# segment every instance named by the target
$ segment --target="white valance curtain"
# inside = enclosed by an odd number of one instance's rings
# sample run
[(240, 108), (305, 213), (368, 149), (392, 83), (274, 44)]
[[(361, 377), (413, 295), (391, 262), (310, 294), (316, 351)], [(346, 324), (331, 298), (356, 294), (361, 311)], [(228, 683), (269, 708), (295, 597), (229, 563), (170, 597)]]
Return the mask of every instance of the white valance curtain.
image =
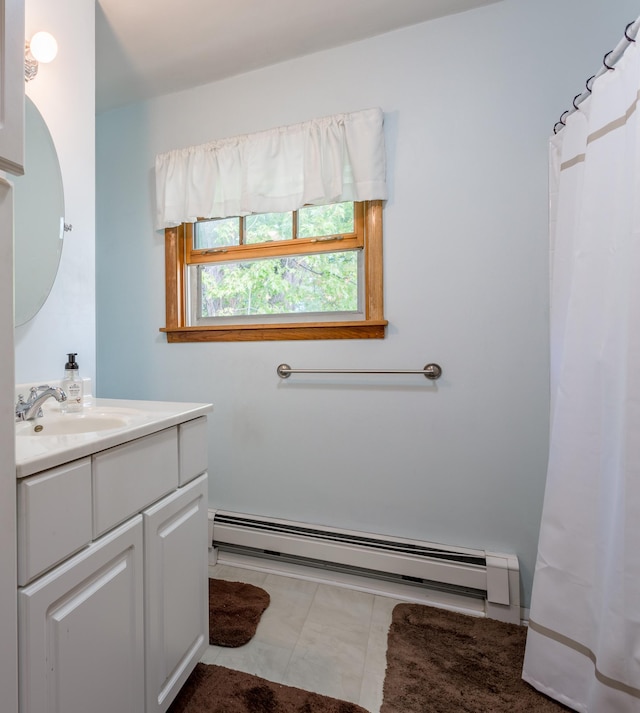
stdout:
[(206, 144), (171, 151), (156, 156), (156, 171), (157, 229), (195, 221), (198, 217), (215, 218), (270, 212), (283, 212), (298, 209), (305, 205), (321, 205), (335, 202), (386, 199), (383, 112), (374, 108), (356, 112), (335, 115), (251, 134), (217, 140)]

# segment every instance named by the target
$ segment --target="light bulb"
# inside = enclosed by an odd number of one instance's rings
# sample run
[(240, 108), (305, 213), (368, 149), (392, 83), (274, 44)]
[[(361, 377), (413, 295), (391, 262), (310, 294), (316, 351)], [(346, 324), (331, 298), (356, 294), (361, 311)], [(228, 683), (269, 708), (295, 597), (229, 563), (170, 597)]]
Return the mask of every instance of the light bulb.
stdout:
[(51, 61), (56, 57), (58, 49), (57, 40), (48, 32), (41, 31), (34, 34), (29, 43), (29, 47), (31, 54), (36, 61), (43, 63), (47, 63)]

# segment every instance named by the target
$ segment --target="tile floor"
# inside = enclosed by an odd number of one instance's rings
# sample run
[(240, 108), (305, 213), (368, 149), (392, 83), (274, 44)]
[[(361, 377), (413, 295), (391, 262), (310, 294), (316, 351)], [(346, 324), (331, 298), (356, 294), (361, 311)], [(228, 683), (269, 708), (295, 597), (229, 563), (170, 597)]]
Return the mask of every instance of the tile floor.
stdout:
[(299, 578), (295, 567), (284, 575), (273, 571), (245, 568), (219, 562), (208, 569), (210, 577), (250, 583), (269, 591), (271, 604), (263, 614), (255, 636), (248, 644), (238, 648), (209, 646), (201, 660), (254, 674), (272, 681), (301, 688), (358, 704), (371, 713), (379, 713), (386, 663), (386, 643), (393, 607), (402, 600), (426, 600), (423, 593), (408, 597), (397, 598), (347, 587), (333, 582), (331, 574), (314, 578)]

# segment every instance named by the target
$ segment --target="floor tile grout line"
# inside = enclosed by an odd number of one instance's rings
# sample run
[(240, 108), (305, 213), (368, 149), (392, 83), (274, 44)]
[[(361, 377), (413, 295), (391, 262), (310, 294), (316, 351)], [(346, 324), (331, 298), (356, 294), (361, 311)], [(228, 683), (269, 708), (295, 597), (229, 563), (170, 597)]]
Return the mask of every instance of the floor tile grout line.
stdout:
[[(373, 621), (373, 614), (376, 595), (369, 592), (360, 592), (356, 590), (351, 590), (356, 598), (360, 596), (366, 597), (368, 604), (368, 609), (365, 622), (366, 632), (366, 638), (362, 652), (362, 660), (359, 672), (355, 671), (353, 673), (357, 680), (358, 691), (357, 696), (353, 702), (357, 704), (361, 697), (366, 668), (367, 654), (367, 648), (369, 643)], [(328, 591), (342, 592), (345, 589), (341, 587), (335, 587), (327, 582), (318, 583), (318, 587), (316, 593), (309, 609), (308, 615), (300, 635), (305, 631), (307, 625), (312, 627), (319, 625), (324, 628), (319, 617), (312, 622), (308, 620), (312, 612), (315, 603), (321, 608), (325, 607), (326, 603), (319, 600), (320, 595), (326, 595)], [(355, 620), (360, 621), (360, 617)]]
[[(310, 597), (308, 606), (297, 633), (295, 642), (289, 648), (289, 655), (287, 658), (287, 663), (283, 670), (280, 683), (286, 681), (289, 670), (289, 666), (291, 665), (291, 658), (300, 638), (304, 625), (307, 620), (312, 605), (318, 591), (318, 585), (316, 582), (315, 584), (312, 597)], [(278, 574), (271, 574), (267, 576), (276, 577), (279, 579), (287, 579), (283, 576)], [(272, 596), (270, 592), (268, 596)]]
[(292, 645), (286, 667), (283, 676), (283, 680), (286, 680), (286, 677), (289, 671), (293, 654), (300, 640), (300, 638), (304, 629), (314, 602), (318, 593), (318, 583), (315, 584), (313, 595), (310, 599), (304, 618), (298, 631), (295, 643)]
[[(372, 642), (372, 633), (374, 622), (374, 616), (375, 606), (378, 595), (374, 595), (373, 598), (369, 620), (369, 624), (366, 647), (362, 667), (360, 689), (358, 702), (361, 702), (363, 698), (363, 689), (366, 679), (366, 668), (369, 657), (368, 656)], [(378, 713), (378, 711), (372, 711), (369, 713)]]
[(372, 633), (374, 621), (374, 614), (376, 601), (377, 597), (374, 596), (369, 624), (369, 628), (364, 660), (363, 664), (363, 668), (359, 700), (362, 700), (363, 692), (363, 687), (365, 683), (365, 676), (366, 666), (370, 649), (372, 642)]

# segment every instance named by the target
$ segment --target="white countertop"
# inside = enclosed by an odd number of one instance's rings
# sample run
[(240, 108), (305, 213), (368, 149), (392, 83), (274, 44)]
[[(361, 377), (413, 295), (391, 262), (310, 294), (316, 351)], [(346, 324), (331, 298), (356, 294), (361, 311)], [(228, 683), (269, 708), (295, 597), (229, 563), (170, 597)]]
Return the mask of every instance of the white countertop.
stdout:
[[(43, 406), (44, 417), (33, 421), (16, 423), (16, 476), (20, 478), (69, 462), (202, 416), (213, 410), (213, 405), (204, 403), (189, 403), (90, 398), (85, 404), (82, 414), (61, 415), (59, 405), (51, 398)], [(126, 421), (126, 425), (105, 430), (82, 433), (67, 433), (63, 435), (46, 435), (47, 418), (75, 418), (90, 417), (95, 414), (116, 415)], [(41, 433), (34, 433), (33, 428), (38, 425), (46, 426)]]

